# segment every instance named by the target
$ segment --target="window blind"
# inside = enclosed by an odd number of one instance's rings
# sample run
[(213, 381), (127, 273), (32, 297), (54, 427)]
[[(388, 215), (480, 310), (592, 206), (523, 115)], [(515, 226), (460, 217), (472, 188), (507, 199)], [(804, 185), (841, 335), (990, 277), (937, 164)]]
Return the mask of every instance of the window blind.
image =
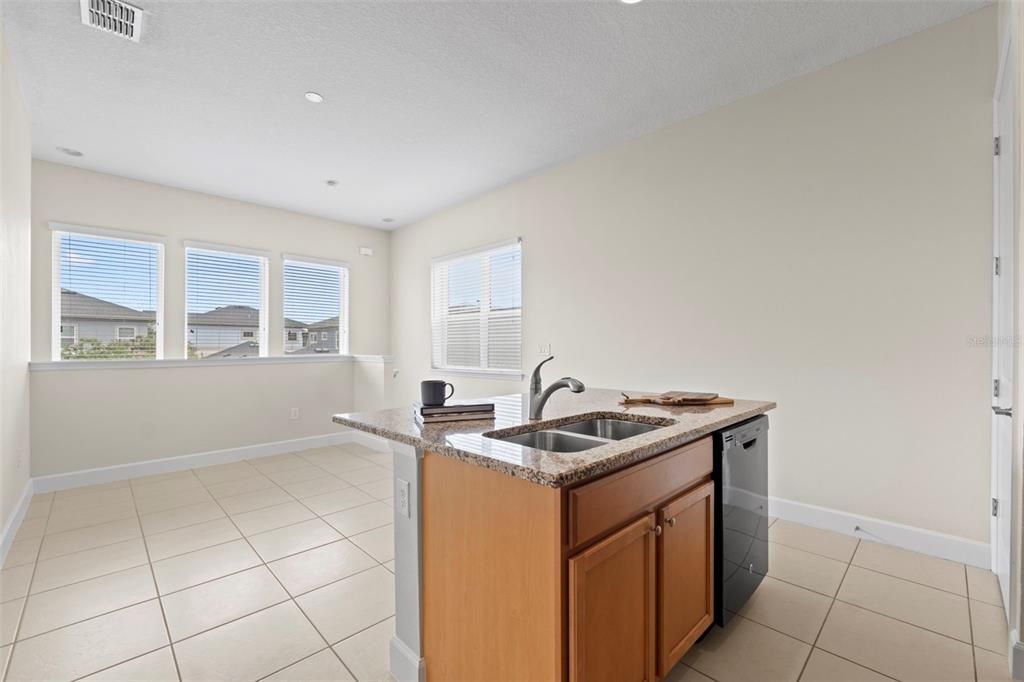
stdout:
[(480, 250), (472, 253), (437, 259), (431, 264), (432, 366), (442, 369), (521, 370), (522, 357), (521, 246), (518, 241)]
[(112, 360), (156, 359), (162, 356), (160, 332), (163, 247), (161, 243), (98, 236), (86, 233), (54, 231), (54, 265), (53, 269), (55, 360)]
[(348, 267), (295, 260), (285, 258), (283, 267), (284, 352), (288, 355), (303, 354), (348, 353)]
[(267, 258), (260, 256), (187, 247), (186, 254), (187, 357), (191, 359), (217, 358), (224, 359), (265, 356), (267, 352), (265, 315)]

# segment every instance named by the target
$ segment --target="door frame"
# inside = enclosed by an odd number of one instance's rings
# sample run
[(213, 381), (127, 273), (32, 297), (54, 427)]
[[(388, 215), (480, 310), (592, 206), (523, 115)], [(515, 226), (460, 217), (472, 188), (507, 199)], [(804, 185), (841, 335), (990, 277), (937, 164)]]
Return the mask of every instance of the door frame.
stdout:
[[(990, 344), (992, 355), (992, 378), (996, 378), (998, 355), (1002, 344), (1009, 340), (999, 338), (997, 320), (1002, 307), (1010, 314), (1014, 340), (1016, 339), (1018, 310), (1021, 300), (1016, 289), (1016, 270), (1020, 264), (1018, 257), (1017, 186), (1020, 140), (1015, 118), (1019, 105), (1020, 92), (1016, 61), (1011, 58), (1015, 53), (1012, 31), (1007, 30), (1000, 45), (999, 60), (993, 94), (993, 137), (1005, 137), (1003, 131), (1007, 124), (1013, 128), (1012, 145), (1000, 145), (1000, 155), (992, 154), (993, 212), (993, 257), (1000, 253), (1001, 218), (1000, 203), (1000, 173), (1001, 157), (1007, 152), (1014, 154), (1011, 167), (1013, 195), (1010, 201), (1012, 214), (1010, 223), (1012, 234), (1009, 254), (1001, 254), (1002, 258), (1011, 258), (1013, 272), (1005, 273), (1015, 280), (1009, 288), (1012, 298), (1009, 302), (1001, 301), (997, 293), (999, 288), (994, 276), (992, 293), (993, 337)], [(1015, 414), (1012, 419), (1010, 451), (1010, 471), (1006, 473), (1010, 480), (1011, 491), (1008, 499), (1001, 499), (1000, 489), (998, 427), (1000, 417), (993, 413), (991, 433), (990, 491), (993, 500), (1000, 500), (1000, 506), (1007, 503), (1010, 509), (1000, 509), (999, 514), (990, 516), (990, 538), (991, 568), (997, 575), (1001, 572), (1008, 576), (1006, 585), (1000, 585), (1004, 605), (1008, 617), (1011, 612), (1011, 600), (1015, 598), (1013, 586), (1014, 579), (1016, 499), (1012, 489), (1018, 446), (1017, 429), (1021, 418)], [(1018, 405), (1018, 369), (1022, 367), (1019, 347), (1014, 342), (1010, 373), (1013, 382), (1009, 396), (1011, 405)], [(1011, 84), (1016, 101), (1010, 122), (1000, 121), (1000, 107), (1004, 94), (1003, 83)], [(1005, 565), (1001, 566), (999, 560), (999, 519), (1005, 515), (1010, 523)], [(993, 395), (991, 402), (994, 408), (1003, 402)]]

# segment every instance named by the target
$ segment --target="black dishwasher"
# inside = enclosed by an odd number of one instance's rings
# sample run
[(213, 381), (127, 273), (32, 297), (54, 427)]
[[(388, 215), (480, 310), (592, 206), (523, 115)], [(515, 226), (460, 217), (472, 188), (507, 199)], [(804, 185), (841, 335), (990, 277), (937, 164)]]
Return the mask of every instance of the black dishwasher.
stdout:
[(715, 559), (716, 563), (715, 592), (716, 624), (724, 626), (752, 595), (768, 571), (768, 476), (767, 445), (768, 417), (762, 415), (727, 428), (715, 434), (713, 479), (715, 486)]

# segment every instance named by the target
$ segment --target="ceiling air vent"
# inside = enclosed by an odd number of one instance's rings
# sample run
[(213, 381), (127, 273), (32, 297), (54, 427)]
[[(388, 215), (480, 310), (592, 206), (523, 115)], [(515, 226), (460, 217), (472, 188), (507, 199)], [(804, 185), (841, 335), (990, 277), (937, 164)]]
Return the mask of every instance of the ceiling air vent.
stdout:
[(83, 24), (87, 25), (135, 42), (139, 42), (142, 30), (144, 11), (140, 8), (119, 0), (80, 0), (81, 6), (81, 17)]

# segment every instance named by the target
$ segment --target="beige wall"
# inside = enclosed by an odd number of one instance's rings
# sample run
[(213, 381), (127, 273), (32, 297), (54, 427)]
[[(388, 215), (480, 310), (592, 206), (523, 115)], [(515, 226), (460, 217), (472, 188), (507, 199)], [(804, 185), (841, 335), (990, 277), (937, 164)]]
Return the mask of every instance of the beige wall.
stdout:
[[(397, 231), (392, 240), (392, 348), (399, 371), (395, 397), (408, 400), (429, 371), (429, 258), (519, 235), (523, 236), (525, 367), (536, 364), (538, 344), (551, 343), (555, 357), (546, 379), (571, 374), (594, 386), (646, 389), (691, 389), (779, 401), (772, 423), (772, 495), (988, 542), (990, 352), (969, 339), (990, 334), (992, 88), (995, 68), (996, 8), (992, 7), (623, 145), (564, 164)], [(524, 383), (451, 377), (462, 395), (520, 391)]]
[[(268, 363), (221, 367), (202, 366), (117, 369), (65, 369), (32, 372), (33, 475), (42, 475), (331, 433), (337, 430), (328, 416), (352, 408), (354, 383), (352, 362), (304, 363), (299, 360), (290, 364)], [(389, 234), (381, 231), (45, 162), (33, 162), (32, 243), (32, 350), (34, 362), (50, 360), (51, 306), (51, 221), (140, 232), (166, 236), (165, 298), (166, 358), (182, 358), (184, 351), (184, 321), (184, 239), (269, 250), (270, 354), (281, 353), (281, 253), (299, 254), (346, 261), (350, 268), (350, 344), (352, 353), (386, 354), (388, 343)], [(358, 256), (359, 246), (373, 247), (373, 257)], [(291, 407), (300, 407), (300, 420), (289, 419)]]
[[(137, 369), (82, 369), (32, 372), (32, 475), (39, 476), (293, 439), (341, 431), (330, 422), (331, 414), (352, 410), (353, 362), (290, 364), (284, 361), (254, 365)], [(290, 420), (290, 408), (299, 407), (300, 420)]]
[(31, 163), (30, 125), (26, 106), (4, 44), (3, 31), (0, 24), (0, 528), (5, 527), (24, 490), (30, 467), (29, 422), (29, 346), (30, 300), (26, 285), (30, 271), (30, 187)]

